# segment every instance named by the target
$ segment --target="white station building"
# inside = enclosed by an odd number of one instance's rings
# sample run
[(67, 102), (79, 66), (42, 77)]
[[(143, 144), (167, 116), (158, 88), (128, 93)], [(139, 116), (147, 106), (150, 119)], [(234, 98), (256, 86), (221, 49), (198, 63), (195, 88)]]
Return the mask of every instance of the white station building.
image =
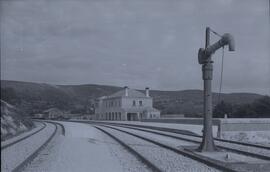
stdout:
[(95, 103), (95, 118), (98, 120), (113, 120), (136, 121), (144, 119), (155, 119), (160, 118), (160, 111), (154, 108), (153, 107), (153, 100), (151, 96), (150, 98), (149, 92), (149, 88), (145, 88), (145, 94), (136, 90), (130, 89), (128, 87), (124, 87), (124, 89), (117, 92), (109, 96), (104, 96), (97, 99)]

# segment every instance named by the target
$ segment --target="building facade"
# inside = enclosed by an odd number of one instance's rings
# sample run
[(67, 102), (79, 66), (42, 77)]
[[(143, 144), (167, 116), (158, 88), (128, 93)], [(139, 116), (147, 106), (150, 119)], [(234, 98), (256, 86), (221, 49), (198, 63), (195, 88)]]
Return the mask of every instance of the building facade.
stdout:
[(136, 121), (144, 119), (155, 119), (160, 118), (160, 111), (154, 108), (153, 107), (153, 101), (149, 94), (149, 88), (145, 88), (145, 94), (142, 93), (136, 90), (130, 89), (128, 87), (124, 87), (124, 89), (117, 92), (109, 96), (104, 96), (97, 99), (95, 103), (95, 119), (100, 120), (117, 120)]
[(43, 111), (43, 118), (50, 119), (56, 119), (64, 116), (64, 112), (57, 108), (50, 108), (50, 109)]

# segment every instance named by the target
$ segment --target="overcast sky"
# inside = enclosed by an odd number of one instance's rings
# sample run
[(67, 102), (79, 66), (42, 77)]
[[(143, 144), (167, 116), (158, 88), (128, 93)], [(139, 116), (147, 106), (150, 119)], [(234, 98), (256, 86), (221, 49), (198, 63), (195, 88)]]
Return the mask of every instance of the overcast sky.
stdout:
[[(236, 44), (236, 52), (229, 52), (225, 48), (223, 87), (223, 92), (253, 92), (270, 95), (270, 52), (269, 0), (136, 0), (1, 0), (1, 79), (40, 82), (55, 84), (103, 84), (121, 86), (127, 85), (132, 88), (142, 89), (147, 86), (153, 89), (169, 90), (202, 89), (201, 67), (197, 60), (197, 52), (200, 47), (204, 47), (205, 40), (205, 27), (209, 26), (214, 30), (221, 34), (228, 32), (234, 36)], [(214, 65), (213, 91), (218, 91), (221, 66), (221, 49), (213, 55)], [(211, 43), (218, 41), (218, 37), (212, 34)]]

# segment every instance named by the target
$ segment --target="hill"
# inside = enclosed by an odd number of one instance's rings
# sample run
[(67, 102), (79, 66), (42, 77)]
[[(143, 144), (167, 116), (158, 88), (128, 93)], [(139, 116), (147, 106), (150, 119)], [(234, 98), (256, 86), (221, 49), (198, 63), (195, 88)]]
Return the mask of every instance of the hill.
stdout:
[(25, 131), (29, 130), (33, 127), (33, 123), (32, 122), (22, 118), (19, 113), (19, 110), (13, 106), (2, 100), (0, 100), (1, 102), (1, 141), (2, 141), (18, 134)]
[[(109, 95), (117, 91), (122, 89), (121, 87), (91, 84), (81, 85), (53, 85), (49, 84), (26, 82), (1, 80), (1, 95), (3, 99), (24, 109), (26, 114), (37, 113), (49, 108), (55, 107), (76, 113), (93, 113), (93, 103), (95, 98), (106, 95)], [(198, 115), (202, 113), (203, 103), (203, 94), (202, 90), (167, 91), (151, 90), (149, 94), (153, 97), (154, 103), (154, 107), (162, 111), (163, 114), (170, 113), (176, 113), (192, 115)], [(254, 100), (262, 97), (262, 95), (251, 93), (232, 93), (228, 94), (220, 94), (223, 101), (234, 104), (244, 104), (253, 102)], [(213, 101), (214, 105), (218, 103), (218, 94), (213, 92)], [(138, 90), (143, 92), (145, 90)]]

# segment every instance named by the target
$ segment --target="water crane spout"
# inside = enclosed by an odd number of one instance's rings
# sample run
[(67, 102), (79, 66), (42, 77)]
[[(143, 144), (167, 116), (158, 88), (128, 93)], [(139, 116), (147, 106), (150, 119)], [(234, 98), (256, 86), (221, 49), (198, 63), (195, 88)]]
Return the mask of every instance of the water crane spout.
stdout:
[(228, 33), (225, 34), (221, 37), (223, 38), (225, 43), (228, 44), (229, 48), (229, 51), (235, 51), (235, 44), (234, 39), (232, 35)]
[(235, 46), (234, 39), (232, 35), (228, 33), (225, 33), (220, 40), (215, 43), (214, 44), (207, 47), (205, 51), (205, 55), (207, 56), (211, 56), (211, 55), (216, 52), (215, 51), (224, 46), (227, 45), (229, 46), (229, 51), (235, 51)]

